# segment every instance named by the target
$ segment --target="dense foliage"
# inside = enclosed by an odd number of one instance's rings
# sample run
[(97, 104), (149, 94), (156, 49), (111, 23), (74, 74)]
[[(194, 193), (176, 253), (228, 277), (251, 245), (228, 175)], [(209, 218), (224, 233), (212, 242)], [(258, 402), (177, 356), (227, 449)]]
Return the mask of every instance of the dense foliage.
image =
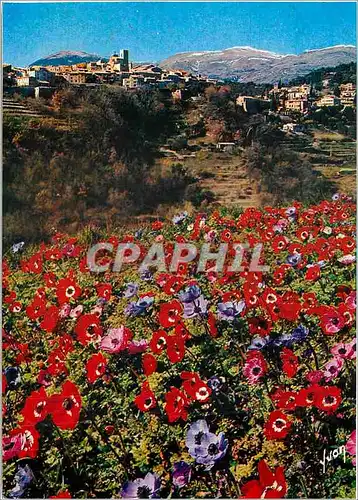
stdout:
[(159, 146), (176, 130), (178, 111), (174, 105), (166, 103), (159, 93), (143, 91), (127, 92), (120, 88), (104, 88), (97, 90), (92, 90), (82, 95), (76, 95), (71, 91), (64, 91), (54, 96), (54, 105), (58, 112), (55, 117), (47, 117), (31, 120), (6, 116), (4, 120), (3, 136), (4, 140), (4, 230), (6, 241), (10, 242), (17, 238), (35, 241), (48, 235), (53, 226), (73, 231), (89, 222), (102, 225), (118, 222), (121, 217), (149, 211), (158, 204), (185, 199), (185, 189), (196, 181), (184, 169), (170, 168), (162, 171), (154, 165)]
[(352, 62), (347, 64), (343, 64), (333, 67), (327, 67), (319, 68), (313, 71), (302, 77), (298, 77), (290, 82), (291, 85), (310, 84), (314, 84), (317, 88), (321, 88), (322, 82), (325, 78), (329, 77), (330, 81), (329, 83), (331, 88), (333, 88), (343, 83), (350, 83), (348, 82), (356, 83), (357, 66), (355, 62)]
[[(301, 158), (298, 153), (278, 147), (254, 145), (246, 150), (244, 156), (246, 163), (248, 174), (255, 178), (260, 179), (265, 190), (270, 196), (271, 201), (276, 204), (290, 201), (296, 198), (303, 201), (310, 202), (323, 199), (334, 192), (334, 184), (326, 178), (321, 176), (317, 171), (313, 170), (311, 165), (308, 161)], [(273, 137), (271, 133), (268, 137)]]
[[(127, 233), (103, 234), (90, 227), (75, 238), (56, 233), (50, 243), (28, 248), (19, 242), (4, 254), (3, 376), (4, 406), (3, 429), (4, 463), (3, 477), (6, 496), (100, 498), (121, 497), (294, 498), (354, 498), (355, 358), (354, 313), (355, 309), (354, 222), (355, 206), (349, 199), (336, 195), (333, 200), (305, 207), (300, 202), (284, 208), (248, 209), (241, 213), (178, 214), (171, 223), (156, 222), (134, 234)], [(228, 243), (226, 267), (218, 274), (210, 262), (205, 273), (196, 273), (196, 262), (182, 264), (175, 274), (150, 266), (140, 271), (131, 265), (118, 272), (92, 273), (86, 265), (86, 253), (92, 242), (110, 242), (116, 249), (120, 242), (136, 242), (142, 249), (142, 258), (153, 241), (163, 244), (167, 266), (172, 258), (174, 242), (211, 243), (216, 250), (219, 243)], [(227, 267), (235, 255), (235, 244), (247, 243), (252, 247), (259, 241), (265, 245), (260, 263), (270, 266), (269, 272), (249, 271), (247, 253), (240, 273), (230, 272)], [(114, 255), (105, 252), (99, 255), (98, 263), (111, 265)], [(332, 451), (346, 444), (346, 459)]]

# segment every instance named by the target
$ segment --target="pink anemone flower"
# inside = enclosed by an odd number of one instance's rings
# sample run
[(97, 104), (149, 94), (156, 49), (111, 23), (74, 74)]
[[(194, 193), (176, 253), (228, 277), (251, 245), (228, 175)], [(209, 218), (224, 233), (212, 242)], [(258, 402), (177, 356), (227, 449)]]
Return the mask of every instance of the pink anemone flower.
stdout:
[(131, 331), (127, 328), (123, 326), (109, 330), (106, 336), (103, 337), (101, 341), (101, 349), (105, 351), (113, 354), (118, 353), (126, 349), (130, 340), (131, 340), (133, 335)]

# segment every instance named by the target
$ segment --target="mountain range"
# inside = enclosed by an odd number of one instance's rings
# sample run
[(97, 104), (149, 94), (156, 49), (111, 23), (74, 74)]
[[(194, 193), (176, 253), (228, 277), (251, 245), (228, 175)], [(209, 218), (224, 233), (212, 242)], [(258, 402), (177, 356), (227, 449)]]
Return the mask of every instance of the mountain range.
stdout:
[(349, 45), (338, 45), (331, 47), (306, 51), (298, 55), (290, 54), (284, 55), (249, 47), (235, 47), (217, 51), (188, 52), (176, 54), (162, 61), (159, 65), (164, 68), (183, 69), (191, 72), (205, 75), (215, 78), (231, 78), (240, 82), (273, 83), (279, 80), (290, 80), (298, 76), (304, 75), (320, 67), (331, 67), (356, 61), (356, 47)]
[[(245, 46), (228, 48), (224, 50), (180, 53), (173, 55), (159, 63), (162, 68), (181, 69), (219, 79), (227, 78), (236, 80), (240, 82), (271, 83), (281, 80), (288, 81), (298, 76), (304, 75), (315, 69), (322, 67), (331, 67), (356, 61), (356, 47), (351, 45), (339, 45), (331, 47), (311, 50), (307, 50), (298, 55), (290, 54), (285, 55)], [(62, 51), (34, 61), (31, 65), (68, 65), (99, 60), (102, 56), (79, 51)]]
[(83, 62), (91, 62), (98, 61), (102, 57), (95, 54), (90, 54), (86, 52), (80, 51), (61, 51), (39, 59), (30, 64), (30, 66), (46, 66), (51, 65), (55, 66), (66, 65), (72, 65), (77, 64)]

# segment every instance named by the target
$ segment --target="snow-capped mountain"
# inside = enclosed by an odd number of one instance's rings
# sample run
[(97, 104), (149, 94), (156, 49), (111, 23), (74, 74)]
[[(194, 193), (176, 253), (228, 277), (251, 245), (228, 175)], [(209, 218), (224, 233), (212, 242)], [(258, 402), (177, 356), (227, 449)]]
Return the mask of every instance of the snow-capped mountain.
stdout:
[(165, 68), (182, 69), (218, 78), (234, 78), (241, 82), (272, 83), (280, 79), (289, 80), (297, 76), (306, 74), (319, 67), (333, 67), (343, 63), (348, 63), (356, 60), (356, 47), (351, 45), (336, 45), (338, 46), (307, 50), (298, 55), (290, 54), (279, 54), (246, 46), (242, 47), (234, 47), (218, 51), (189, 52), (176, 54), (161, 62), (160, 66)]
[(95, 54), (91, 54), (81, 51), (61, 51), (56, 53), (37, 60), (30, 64), (29, 66), (45, 66), (52, 65), (56, 66), (63, 65), (68, 65), (77, 64), (83, 62), (90, 62), (100, 60), (101, 56)]

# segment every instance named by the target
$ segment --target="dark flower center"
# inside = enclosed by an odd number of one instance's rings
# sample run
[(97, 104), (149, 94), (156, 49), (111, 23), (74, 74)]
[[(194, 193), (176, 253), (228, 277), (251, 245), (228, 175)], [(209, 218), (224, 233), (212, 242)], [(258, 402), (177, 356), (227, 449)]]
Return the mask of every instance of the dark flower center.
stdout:
[(218, 446), (215, 444), (213, 443), (209, 445), (208, 450), (208, 454), (212, 456), (213, 456), (219, 453)]
[(151, 492), (150, 488), (147, 486), (146, 485), (138, 487), (137, 492), (137, 498), (150, 498)]
[(346, 353), (346, 349), (342, 347), (342, 349), (341, 347), (338, 351), (339, 354), (345, 354)]
[(334, 403), (335, 399), (331, 396), (327, 396), (325, 399), (325, 403), (327, 404), (331, 404)]
[(254, 367), (252, 371), (253, 375), (257, 375), (260, 373), (261, 369), (258, 367)]
[(6, 451), (11, 450), (15, 445), (15, 441), (12, 441), (6, 444), (3, 444), (3, 450)]
[(331, 322), (332, 322), (333, 325), (337, 325), (339, 322), (338, 318), (332, 318)]
[(41, 402), (37, 404), (35, 410), (36, 413), (40, 414), (42, 411), (45, 405), (45, 403), (43, 402)]
[(202, 438), (204, 434), (204, 433), (200, 431), (199, 433), (195, 435), (195, 444), (200, 445), (201, 443)]
[(63, 405), (62, 405), (64, 409), (68, 411), (71, 410), (74, 405), (74, 404), (71, 398), (67, 398), (63, 401)]
[(314, 393), (308, 393), (306, 399), (307, 402), (312, 402), (314, 399)]
[(115, 346), (119, 344), (119, 340), (117, 338), (113, 338), (111, 341), (111, 343)]
[(276, 427), (281, 428), (285, 426), (285, 422), (282, 420), (276, 420), (275, 425)]
[(149, 407), (151, 405), (152, 401), (152, 400), (151, 398), (147, 398), (144, 403), (146, 407)]

